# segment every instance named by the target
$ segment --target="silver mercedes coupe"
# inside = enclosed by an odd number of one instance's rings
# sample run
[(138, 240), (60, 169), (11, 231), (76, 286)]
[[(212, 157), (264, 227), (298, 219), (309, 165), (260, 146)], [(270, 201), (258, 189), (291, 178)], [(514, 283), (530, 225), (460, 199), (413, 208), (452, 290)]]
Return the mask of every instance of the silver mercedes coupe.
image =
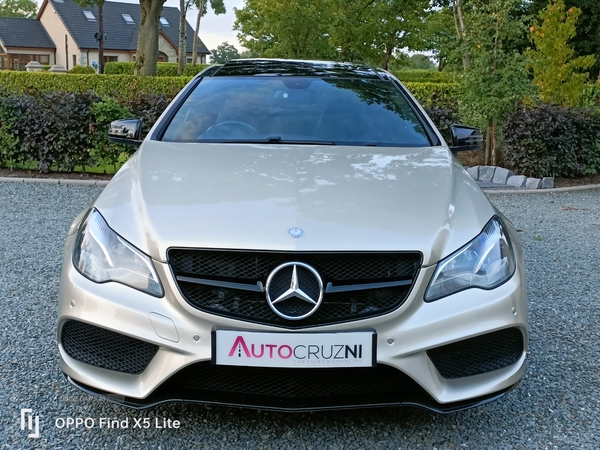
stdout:
[(523, 256), (515, 228), (490, 202), (453, 154), (482, 147), (481, 131), (462, 125), (451, 126), (447, 143), (420, 105), (393, 74), (366, 66), (333, 62), (253, 59), (209, 67), (185, 86), (141, 142), (139, 118), (113, 121), (109, 134), (112, 141), (140, 146), (95, 201), (74, 220), (66, 240), (59, 297), (57, 330), (61, 369), (70, 382), (87, 393), (139, 409), (170, 401), (186, 401), (292, 411), (391, 405), (416, 405), (440, 412), (451, 412), (496, 400), (517, 386), (523, 375), (528, 339), (528, 311)]

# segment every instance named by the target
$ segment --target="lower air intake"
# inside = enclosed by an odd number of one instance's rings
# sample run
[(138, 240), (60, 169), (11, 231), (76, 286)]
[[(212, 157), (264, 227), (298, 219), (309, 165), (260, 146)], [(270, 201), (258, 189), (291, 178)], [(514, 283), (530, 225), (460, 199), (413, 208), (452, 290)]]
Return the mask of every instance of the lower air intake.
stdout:
[(67, 321), (62, 329), (61, 343), (66, 353), (73, 359), (94, 366), (123, 373), (134, 374), (139, 374), (143, 372), (158, 351), (158, 346), (92, 325), (76, 321)]

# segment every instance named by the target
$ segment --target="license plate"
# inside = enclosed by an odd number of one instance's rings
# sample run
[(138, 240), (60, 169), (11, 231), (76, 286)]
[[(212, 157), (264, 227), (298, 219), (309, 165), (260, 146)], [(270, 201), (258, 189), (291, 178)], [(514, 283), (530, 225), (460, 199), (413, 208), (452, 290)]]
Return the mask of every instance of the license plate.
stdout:
[(376, 334), (373, 330), (348, 332), (292, 333), (260, 332), (216, 329), (212, 333), (212, 362), (217, 365), (286, 368), (318, 368), (373, 367), (376, 363)]

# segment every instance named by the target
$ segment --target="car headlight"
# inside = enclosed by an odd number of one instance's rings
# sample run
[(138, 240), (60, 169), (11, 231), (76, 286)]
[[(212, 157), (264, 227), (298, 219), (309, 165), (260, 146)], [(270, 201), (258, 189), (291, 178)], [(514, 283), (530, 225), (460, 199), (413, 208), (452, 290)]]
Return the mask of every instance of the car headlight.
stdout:
[(469, 288), (493, 289), (499, 286), (511, 278), (515, 271), (516, 266), (514, 253), (508, 237), (504, 231), (504, 227), (498, 217), (493, 217), (476, 238), (440, 262), (430, 282), (425, 295), (425, 301), (430, 302)]
[(90, 212), (79, 230), (73, 252), (73, 264), (83, 276), (97, 283), (112, 281), (121, 283), (157, 297), (163, 297), (163, 289), (153, 264), (150, 258), (121, 237), (110, 228), (100, 213), (94, 208)]

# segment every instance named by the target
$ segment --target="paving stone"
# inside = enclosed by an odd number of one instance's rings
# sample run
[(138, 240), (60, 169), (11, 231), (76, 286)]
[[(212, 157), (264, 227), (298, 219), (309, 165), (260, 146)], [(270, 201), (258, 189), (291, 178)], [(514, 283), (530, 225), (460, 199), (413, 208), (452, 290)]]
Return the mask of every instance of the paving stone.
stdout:
[(541, 184), (541, 179), (537, 178), (527, 178), (526, 185), (526, 189), (539, 189)]
[(525, 187), (527, 181), (527, 177), (523, 175), (513, 175), (508, 178), (505, 185), (517, 187), (522, 188), (520, 187)]
[(488, 182), (492, 182), (496, 168), (495, 166), (480, 166), (479, 171), (479, 176), (478, 180), (481, 181)]
[(541, 181), (541, 188), (544, 189), (549, 189), (554, 188), (554, 177), (543, 177)]
[(479, 172), (480, 166), (476, 166), (472, 167), (469, 167), (466, 169), (469, 174), (472, 178), (472, 179), (477, 181), (479, 177)]
[(508, 178), (515, 175), (515, 173), (507, 169), (501, 167), (497, 167), (494, 173), (493, 177), (492, 182), (496, 184), (506, 184)]

